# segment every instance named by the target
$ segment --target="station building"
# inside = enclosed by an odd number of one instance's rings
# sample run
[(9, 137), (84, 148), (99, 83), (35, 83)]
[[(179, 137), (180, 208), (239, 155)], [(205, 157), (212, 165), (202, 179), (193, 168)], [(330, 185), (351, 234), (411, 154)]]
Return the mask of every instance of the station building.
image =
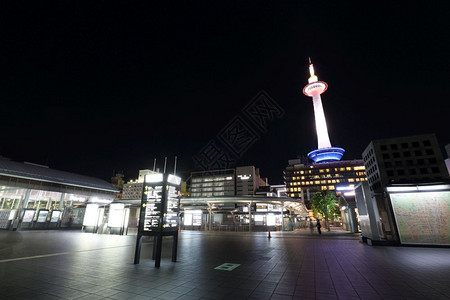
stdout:
[(69, 228), (82, 228), (87, 205), (91, 204), (104, 207), (113, 202), (119, 190), (106, 181), (101, 179), (73, 173), (52, 169), (46, 166), (26, 162), (22, 163), (3, 158), (0, 161), (0, 229), (8, 229), (12, 230), (23, 229), (46, 229)]
[(204, 171), (191, 173), (191, 197), (182, 197), (181, 202), (182, 214), (182, 226), (187, 229), (246, 231), (267, 231), (269, 227), (273, 230), (293, 230), (297, 222), (304, 220), (308, 213), (302, 201), (283, 196), (284, 188), (278, 185), (271, 188), (267, 179), (261, 177), (258, 169), (253, 166), (242, 166), (231, 169)]

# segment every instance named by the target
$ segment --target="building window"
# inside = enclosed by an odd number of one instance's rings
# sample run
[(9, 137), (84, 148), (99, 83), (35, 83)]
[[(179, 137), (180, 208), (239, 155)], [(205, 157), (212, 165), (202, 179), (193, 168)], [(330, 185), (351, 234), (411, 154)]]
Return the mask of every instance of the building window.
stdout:
[(418, 165), (424, 165), (425, 164), (424, 159), (418, 159), (417, 161)]
[(395, 161), (395, 166), (396, 166), (399, 167), (397, 166), (402, 166), (402, 162), (400, 161)]
[(423, 174), (427, 174), (428, 172), (427, 168), (420, 168), (420, 173)]
[(391, 144), (390, 147), (392, 150), (397, 150), (398, 148), (397, 144)]
[(405, 171), (403, 170), (398, 170), (397, 172), (399, 176), (404, 176), (405, 175)]
[(394, 152), (393, 155), (394, 158), (399, 158), (400, 157), (400, 153), (398, 152)]
[(389, 159), (389, 157), (390, 157), (388, 153), (383, 153), (385, 154), (382, 154), (383, 159)]
[(428, 160), (430, 164), (434, 164), (438, 162), (437, 161), (436, 158), (432, 157), (434, 158), (429, 158)]
[(414, 151), (415, 156), (422, 156), (422, 151), (418, 150)]
[(433, 155), (434, 153), (435, 152), (431, 149), (427, 149), (426, 152), (427, 155)]
[(412, 146), (415, 147), (419, 147), (419, 142), (412, 142)]
[(388, 170), (390, 171), (387, 171), (387, 175), (390, 176), (394, 176), (394, 172), (392, 170)]
[(431, 142), (429, 140), (425, 140), (424, 142), (423, 140), (423, 145), (426, 146), (431, 146)]
[(415, 175), (416, 173), (416, 169), (410, 169), (409, 172), (410, 175)]
[(387, 146), (385, 145), (381, 145), (380, 148), (382, 151), (386, 151), (387, 150)]
[(404, 153), (403, 151), (403, 156), (406, 157), (410, 157), (411, 155), (410, 151), (405, 151)]
[(389, 168), (387, 167), (392, 167), (392, 163), (390, 162), (385, 162), (385, 167), (386, 167)]
[(408, 143), (401, 143), (401, 147), (404, 149), (408, 148)]
[(434, 173), (437, 174), (435, 173), (440, 173), (440, 171), (438, 167), (432, 167), (431, 169), (433, 174)]

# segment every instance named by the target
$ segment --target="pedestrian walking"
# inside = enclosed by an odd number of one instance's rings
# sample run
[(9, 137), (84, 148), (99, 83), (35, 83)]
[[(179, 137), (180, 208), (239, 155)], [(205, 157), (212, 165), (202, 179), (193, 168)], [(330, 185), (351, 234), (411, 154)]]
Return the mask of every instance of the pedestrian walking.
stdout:
[(320, 221), (318, 218), (317, 221), (316, 225), (319, 235), (321, 235), (321, 226)]
[(312, 219), (310, 219), (309, 224), (311, 235), (313, 235), (314, 229), (314, 223), (313, 225)]

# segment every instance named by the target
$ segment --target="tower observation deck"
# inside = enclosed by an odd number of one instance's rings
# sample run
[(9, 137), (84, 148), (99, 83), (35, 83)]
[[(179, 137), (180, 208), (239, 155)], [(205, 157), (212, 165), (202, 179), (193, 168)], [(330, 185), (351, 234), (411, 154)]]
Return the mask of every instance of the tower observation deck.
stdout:
[(324, 93), (328, 88), (328, 84), (323, 81), (319, 81), (317, 76), (315, 74), (313, 65), (309, 59), (309, 64), (310, 78), (308, 79), (308, 83), (303, 89), (303, 93), (307, 96), (312, 97), (314, 110), (316, 130), (318, 141), (318, 149), (312, 151), (308, 153), (308, 157), (316, 163), (341, 160), (342, 156), (345, 151), (343, 148), (333, 147), (331, 145), (328, 133), (325, 116), (320, 95)]

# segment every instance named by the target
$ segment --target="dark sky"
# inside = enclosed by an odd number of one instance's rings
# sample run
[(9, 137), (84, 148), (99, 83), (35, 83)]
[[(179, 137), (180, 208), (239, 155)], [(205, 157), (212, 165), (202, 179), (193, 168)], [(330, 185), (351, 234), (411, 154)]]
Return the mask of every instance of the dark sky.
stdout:
[(282, 172), (288, 161), (317, 148), (312, 101), (301, 93), (308, 78), (308, 57), (312, 58), (318, 77), (329, 84), (329, 89), (322, 97), (332, 145), (346, 148), (344, 159), (361, 158), (361, 153), (371, 140), (419, 134), (435, 133), (442, 148), (450, 142), (449, 123), (450, 106), (449, 61), (449, 1), (421, 3), (365, 2), (321, 1), (207, 1), (201, 2), (155, 1), (18, 1), (2, 2), (0, 10), (0, 72), (1, 126), (0, 155), (16, 160), (45, 164), (53, 168), (98, 177), (109, 180), (114, 171), (124, 171), (126, 179), (136, 178), (139, 169), (152, 168), (155, 157), (161, 169), (166, 156), (169, 168), (173, 168), (174, 157), (178, 156), (178, 171), (184, 179), (197, 168), (192, 158), (209, 143), (263, 89), (284, 111), (283, 115), (268, 123), (265, 132), (238, 158), (237, 165), (256, 165), (272, 184), (282, 183)]

